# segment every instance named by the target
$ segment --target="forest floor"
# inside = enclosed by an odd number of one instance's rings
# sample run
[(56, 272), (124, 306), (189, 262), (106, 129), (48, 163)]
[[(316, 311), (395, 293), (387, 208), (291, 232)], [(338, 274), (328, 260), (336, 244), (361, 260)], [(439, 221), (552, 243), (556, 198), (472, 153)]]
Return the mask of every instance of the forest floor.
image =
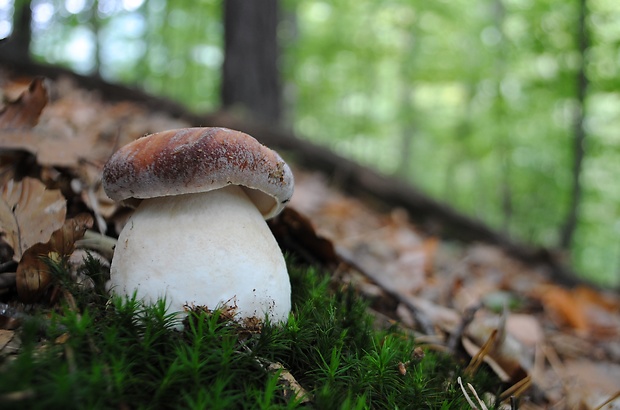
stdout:
[[(385, 210), (335, 189), (325, 173), (298, 167), (292, 164), (297, 186), (288, 210), (270, 224), (284, 248), (299, 254), (300, 258), (322, 264), (333, 272), (334, 280), (354, 287), (362, 297), (367, 298), (379, 322), (400, 323), (416, 332), (416, 341), (424, 348), (444, 351), (486, 362), (511, 390), (507, 393), (522, 396), (521, 408), (620, 408), (620, 298), (618, 294), (584, 285), (568, 288), (552, 282), (546, 267), (527, 265), (506, 255), (499, 246), (459, 242), (428, 235), (412, 222), (406, 211), (397, 207)], [(51, 82), (13, 76), (4, 70), (0, 74), (0, 91), (6, 104), (0, 115), (0, 183), (4, 208), (20, 203), (20, 209), (41, 210), (41, 219), (10, 217), (15, 229), (7, 228), (7, 214), (0, 208), (0, 222), (6, 243), (1, 248), (0, 296), (15, 284), (11, 280), (11, 251), (21, 257), (34, 244), (45, 241), (70, 217), (86, 211), (94, 216), (94, 230), (115, 238), (131, 212), (106, 198), (101, 186), (101, 170), (107, 159), (117, 148), (148, 133), (196, 125), (127, 101), (106, 102), (96, 92), (83, 90), (66, 78)], [(6, 354), (14, 335), (11, 312), (23, 305), (0, 304), (0, 354)], [(19, 281), (24, 300), (37, 295), (36, 285)], [(67, 200), (66, 210), (59, 204)]]

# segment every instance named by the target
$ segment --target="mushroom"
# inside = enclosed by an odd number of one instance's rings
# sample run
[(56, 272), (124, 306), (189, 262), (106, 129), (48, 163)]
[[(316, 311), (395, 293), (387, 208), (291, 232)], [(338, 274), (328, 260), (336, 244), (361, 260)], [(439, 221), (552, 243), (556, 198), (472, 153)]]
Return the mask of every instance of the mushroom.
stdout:
[(135, 291), (138, 297), (149, 304), (165, 296), (168, 310), (181, 311), (188, 305), (205, 306), (210, 309), (233, 308), (237, 319), (252, 318), (262, 319), (267, 315), (273, 323), (286, 321), (291, 307), (289, 277), (283, 255), (265, 220), (278, 214), (292, 197), (294, 182), (292, 172), (280, 156), (247, 134), (223, 128), (187, 128), (156, 133), (136, 140), (118, 150), (104, 166), (103, 185), (106, 193), (111, 199), (124, 202), (143, 199), (120, 233), (111, 266), (109, 287), (117, 294), (131, 295)]

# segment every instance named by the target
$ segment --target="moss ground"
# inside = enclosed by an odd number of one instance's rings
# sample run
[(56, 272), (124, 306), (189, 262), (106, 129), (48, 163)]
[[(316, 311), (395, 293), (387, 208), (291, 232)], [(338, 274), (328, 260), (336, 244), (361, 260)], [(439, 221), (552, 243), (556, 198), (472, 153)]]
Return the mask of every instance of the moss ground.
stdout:
[[(70, 301), (54, 312), (42, 314), (24, 322), (19, 331), (22, 344), (18, 355), (0, 357), (0, 409), (43, 409), (128, 409), (173, 408), (196, 409), (269, 409), (301, 407), (323, 409), (450, 409), (469, 408), (456, 382), (463, 369), (450, 356), (427, 352), (422, 359), (413, 359), (414, 340), (396, 326), (376, 331), (366, 303), (350, 290), (332, 291), (328, 277), (312, 269), (290, 266), (293, 289), (293, 311), (286, 326), (266, 324), (260, 329), (237, 326), (226, 318), (226, 312), (197, 310), (189, 313), (184, 331), (173, 330), (178, 320), (165, 313), (164, 302), (146, 307), (134, 299), (108, 298), (102, 290), (98, 275), (100, 271), (95, 260), (86, 260), (85, 273), (95, 277), (96, 291), (83, 292), (63, 279), (67, 275), (62, 266), (52, 266), (66, 300)], [(474, 380), (464, 377), (482, 391), (493, 391), (493, 379), (481, 371)], [(288, 371), (303, 388), (306, 396), (297, 393), (282, 378)]]

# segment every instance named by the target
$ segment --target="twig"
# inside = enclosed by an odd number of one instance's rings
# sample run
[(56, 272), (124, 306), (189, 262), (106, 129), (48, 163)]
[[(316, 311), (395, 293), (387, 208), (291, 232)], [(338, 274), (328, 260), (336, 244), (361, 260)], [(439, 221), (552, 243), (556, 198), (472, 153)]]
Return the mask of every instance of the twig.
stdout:
[(603, 407), (617, 399), (620, 398), (620, 390), (619, 390), (607, 400), (603, 403), (594, 409), (595, 410), (601, 410)]
[(101, 213), (98, 200), (96, 196), (94, 187), (90, 185), (86, 191), (86, 193), (89, 201), (95, 217), (95, 220), (99, 229), (99, 232), (103, 235), (106, 230), (106, 222)]
[[(464, 395), (468, 403), (472, 408), (477, 410), (478, 408), (471, 398), (467, 392), (464, 387), (460, 375), (457, 379), (458, 383), (459, 384)], [(478, 402), (479, 405), (482, 410), (488, 410), (488, 408), (484, 402), (485, 401), (481, 400), (476, 391), (474, 387), (469, 383), (466, 384)]]
[(113, 255), (117, 240), (113, 238), (96, 232), (92, 230), (87, 230), (85, 233), (83, 238), (75, 242), (77, 248), (80, 248), (94, 250), (102, 254), (106, 259), (111, 260)]
[[(279, 384), (283, 386), (285, 390), (285, 398), (288, 400), (292, 399), (294, 400), (298, 400), (300, 404), (309, 403), (312, 399), (311, 395), (302, 387), (289, 370), (285, 368), (281, 363), (267, 361), (264, 359), (259, 359), (260, 361), (268, 363), (267, 370), (271, 372), (279, 372), (278, 379)], [(291, 392), (293, 397), (289, 398), (286, 392)]]
[(478, 402), (483, 410), (488, 410), (488, 409), (485, 403), (479, 397), (474, 387), (469, 383), (467, 383), (468, 388), (471, 390)]
[(447, 346), (449, 350), (453, 352), (455, 351), (459, 341), (463, 335), (466, 328), (473, 320), (476, 312), (482, 307), (482, 303), (479, 303), (465, 310), (460, 323), (458, 327), (451, 335), (448, 341)]
[[(271, 361), (267, 359), (255, 356), (254, 359), (261, 368), (273, 373), (279, 371), (278, 380), (279, 385), (283, 386), (285, 391), (285, 398), (287, 401), (294, 400), (298, 400), (301, 405), (312, 401), (312, 396), (308, 391), (303, 388), (287, 368), (286, 368), (280, 363)], [(252, 351), (243, 341), (239, 344), (247, 353), (251, 353)], [(292, 398), (288, 396), (287, 392), (292, 393)]]
[(519, 404), (519, 398), (515, 396), (511, 396), (510, 398), (510, 402), (511, 410), (518, 410)]
[(485, 343), (471, 360), (464, 372), (468, 375), (472, 375), (476, 373), (483, 361), (485, 356), (494, 348), (496, 343), (498, 334), (498, 330), (494, 329)]
[(504, 401), (509, 397), (518, 397), (523, 394), (523, 392), (529, 388), (532, 384), (532, 378), (528, 375), (504, 391), (500, 396), (500, 401)]
[(30, 388), (22, 390), (4, 394), (0, 396), (0, 402), (9, 403), (13, 403), (25, 401), (34, 398), (36, 395), (34, 388)]
[(462, 382), (460, 375), (457, 379), (458, 384), (459, 384), (462, 391), (464, 395), (466, 400), (471, 407), (472, 409), (477, 410), (478, 408), (475, 404), (471, 399), (469, 395), (465, 389)]

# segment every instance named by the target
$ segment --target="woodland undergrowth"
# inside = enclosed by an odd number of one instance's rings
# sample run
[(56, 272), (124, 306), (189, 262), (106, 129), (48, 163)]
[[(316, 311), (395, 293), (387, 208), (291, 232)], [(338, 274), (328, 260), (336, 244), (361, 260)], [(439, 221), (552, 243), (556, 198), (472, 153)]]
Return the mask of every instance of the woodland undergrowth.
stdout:
[(171, 408), (202, 409), (249, 409), (306, 408), (333, 409), (397, 408), (444, 409), (470, 408), (457, 382), (459, 375), (482, 391), (497, 391), (497, 380), (482, 370), (472, 377), (462, 375), (465, 363), (458, 362), (453, 356), (417, 349), (413, 335), (396, 325), (378, 326), (366, 303), (350, 288), (335, 285), (327, 275), (315, 269), (289, 263), (293, 292), (293, 309), (287, 324), (241, 325), (232, 321), (227, 311), (192, 308), (185, 319), (166, 312), (164, 300), (149, 307), (134, 298), (109, 297), (105, 291), (102, 266), (93, 258), (87, 257), (82, 272), (93, 279), (94, 288), (84, 289), (70, 279), (64, 261), (48, 261), (60, 301), (54, 310), (45, 309), (24, 321), (20, 329), (21, 346), (18, 354), (0, 356), (0, 408), (126, 409)]

